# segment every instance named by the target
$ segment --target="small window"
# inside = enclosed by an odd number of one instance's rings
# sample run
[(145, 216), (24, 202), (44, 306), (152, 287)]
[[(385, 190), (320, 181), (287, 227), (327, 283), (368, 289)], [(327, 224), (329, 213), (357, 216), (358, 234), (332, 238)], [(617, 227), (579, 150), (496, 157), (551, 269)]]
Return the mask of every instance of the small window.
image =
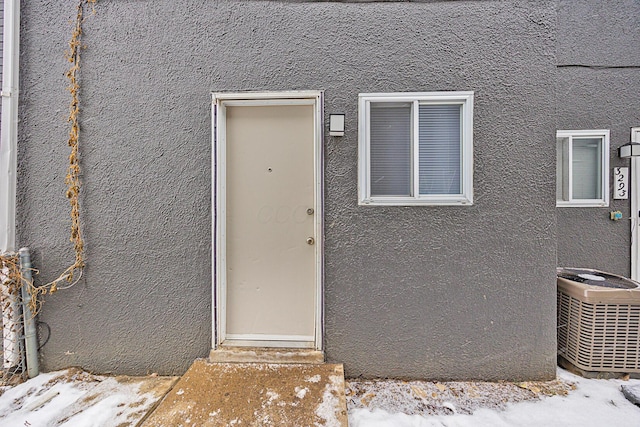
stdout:
[(594, 207), (608, 206), (609, 200), (608, 166), (609, 150), (609, 130), (562, 130), (557, 132), (557, 171), (556, 190), (557, 206)]
[(473, 141), (473, 92), (436, 92), (424, 93), (360, 94), (359, 100), (359, 204), (378, 205), (471, 205), (473, 201)]

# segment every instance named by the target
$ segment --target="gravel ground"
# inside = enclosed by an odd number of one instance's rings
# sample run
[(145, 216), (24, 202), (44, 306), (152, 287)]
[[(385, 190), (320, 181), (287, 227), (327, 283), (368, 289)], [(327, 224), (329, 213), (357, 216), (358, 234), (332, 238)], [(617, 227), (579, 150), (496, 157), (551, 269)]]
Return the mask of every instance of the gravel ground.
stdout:
[(391, 413), (404, 413), (410, 415), (430, 415), (471, 414), (478, 408), (504, 409), (507, 404), (528, 400), (536, 400), (543, 396), (566, 395), (575, 388), (575, 384), (557, 379), (546, 382), (523, 382), (519, 383), (499, 382), (447, 382), (384, 380), (368, 380), (348, 379), (345, 383), (348, 410), (363, 408), (368, 409), (379, 408)]

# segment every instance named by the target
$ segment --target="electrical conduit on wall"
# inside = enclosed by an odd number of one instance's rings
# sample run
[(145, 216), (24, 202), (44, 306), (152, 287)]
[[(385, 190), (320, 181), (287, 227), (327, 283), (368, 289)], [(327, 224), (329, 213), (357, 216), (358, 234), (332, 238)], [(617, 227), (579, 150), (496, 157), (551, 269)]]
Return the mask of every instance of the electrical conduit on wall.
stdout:
[[(1, 96), (2, 100), (0, 130), (0, 254), (15, 251), (15, 225), (17, 170), (17, 141), (19, 62), (20, 0), (4, 0), (3, 62), (2, 67), (3, 76)], [(14, 351), (19, 344), (15, 324), (19, 321), (17, 308), (8, 311), (7, 317), (3, 309), (3, 350), (5, 354), (4, 361), (5, 367), (17, 364), (20, 352)], [(14, 297), (10, 295), (6, 286), (0, 284), (0, 296), (3, 301), (11, 301)]]

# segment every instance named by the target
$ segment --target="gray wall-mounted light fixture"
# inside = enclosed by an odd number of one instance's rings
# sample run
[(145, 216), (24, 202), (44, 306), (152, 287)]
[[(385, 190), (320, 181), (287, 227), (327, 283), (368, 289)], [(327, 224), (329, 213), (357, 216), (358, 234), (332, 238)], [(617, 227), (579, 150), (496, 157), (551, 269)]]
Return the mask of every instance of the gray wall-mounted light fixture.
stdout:
[(631, 137), (630, 142), (624, 145), (619, 148), (619, 157), (622, 158), (640, 157), (640, 141), (638, 140), (640, 137), (640, 128), (631, 128)]
[(330, 136), (344, 136), (345, 130), (345, 114), (330, 114), (329, 133)]

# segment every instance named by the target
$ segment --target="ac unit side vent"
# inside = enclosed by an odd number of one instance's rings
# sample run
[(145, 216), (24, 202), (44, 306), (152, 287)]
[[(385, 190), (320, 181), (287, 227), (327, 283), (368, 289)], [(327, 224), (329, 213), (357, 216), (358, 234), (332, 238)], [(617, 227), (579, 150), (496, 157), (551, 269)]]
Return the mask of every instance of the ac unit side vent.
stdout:
[(619, 294), (612, 293), (613, 301), (607, 301), (607, 290), (596, 296), (593, 291), (589, 293), (571, 288), (575, 282), (559, 276), (557, 297), (558, 305), (557, 315), (558, 335), (558, 355), (578, 368), (587, 371), (640, 373), (640, 303), (636, 301), (640, 298), (640, 290), (626, 290), (629, 295), (629, 303), (625, 303)]

